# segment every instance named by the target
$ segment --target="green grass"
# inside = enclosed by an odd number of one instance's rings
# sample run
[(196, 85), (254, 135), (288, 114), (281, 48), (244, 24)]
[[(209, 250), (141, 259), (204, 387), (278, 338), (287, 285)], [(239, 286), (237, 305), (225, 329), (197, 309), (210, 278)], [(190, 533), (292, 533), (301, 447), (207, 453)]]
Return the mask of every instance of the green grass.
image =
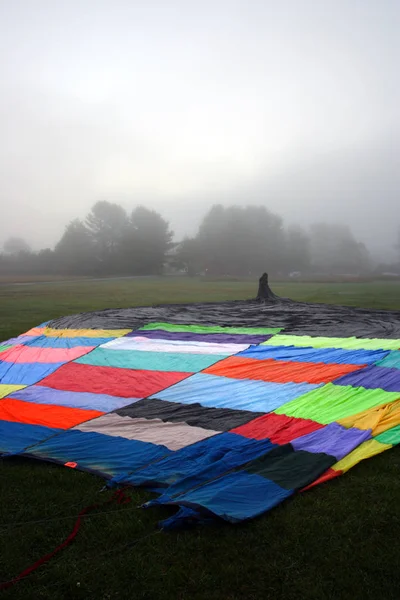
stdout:
[[(400, 538), (400, 517), (397, 509), (400, 504), (400, 451), (393, 449), (358, 466), (345, 476), (299, 495), (257, 520), (236, 527), (222, 524), (178, 533), (153, 533), (157, 522), (171, 513), (166, 509), (140, 510), (136, 507), (151, 496), (139, 490), (131, 490), (132, 502), (125, 506), (110, 505), (97, 511), (84, 522), (76, 541), (48, 564), (2, 596), (14, 599), (159, 599), (183, 600), (210, 599), (282, 599), (286, 600), (351, 598), (398, 599), (400, 582), (398, 542)], [(98, 493), (104, 484), (100, 478), (54, 465), (15, 458), (0, 461), (0, 581), (8, 580), (60, 543), (72, 527), (76, 515), (83, 506), (110, 498), (110, 492)], [(109, 307), (124, 307), (143, 304), (248, 298), (254, 296), (255, 282), (210, 282), (182, 279), (144, 280), (61, 283), (0, 287), (0, 340), (18, 334), (43, 321), (60, 315)], [(272, 286), (277, 293), (300, 300), (331, 302), (377, 308), (400, 309), (400, 286), (394, 283), (360, 284), (308, 284), (293, 283)], [(130, 543), (143, 537), (135, 546)]]

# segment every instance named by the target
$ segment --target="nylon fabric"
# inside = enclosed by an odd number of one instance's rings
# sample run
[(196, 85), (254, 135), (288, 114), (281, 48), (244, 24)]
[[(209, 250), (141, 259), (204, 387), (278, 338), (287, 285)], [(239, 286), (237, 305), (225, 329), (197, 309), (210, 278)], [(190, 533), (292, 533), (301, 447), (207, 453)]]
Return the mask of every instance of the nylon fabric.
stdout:
[(138, 336), (150, 340), (154, 339), (175, 342), (173, 341), (188, 342), (212, 343), (219, 344), (258, 344), (269, 339), (272, 334), (257, 334), (259, 335), (243, 334), (213, 333), (176, 332), (161, 330), (145, 330), (140, 329), (127, 334), (127, 338)]
[(256, 346), (252, 346), (240, 353), (240, 357), (251, 358), (261, 360), (272, 359), (285, 361), (289, 361), (310, 363), (341, 364), (362, 365), (372, 364), (384, 358), (389, 355), (389, 351), (383, 350), (347, 350), (339, 348), (313, 348), (297, 346), (279, 346), (260, 345)]
[(343, 471), (332, 469), (334, 468), (329, 468), (329, 469), (314, 481), (300, 490), (302, 492), (306, 491), (316, 486), (331, 480), (341, 475)]
[(221, 355), (188, 354), (176, 352), (172, 353), (148, 352), (117, 350), (110, 350), (103, 348), (97, 348), (89, 354), (77, 359), (75, 362), (81, 364), (128, 369), (145, 370), (165, 372), (179, 372), (192, 373), (200, 371), (208, 367), (216, 362), (225, 358), (225, 356)]
[(400, 426), (398, 425), (384, 432), (383, 432), (376, 437), (376, 441), (382, 444), (387, 444), (396, 445), (400, 443)]
[(165, 446), (169, 449), (175, 451), (204, 439), (215, 435), (220, 432), (206, 429), (190, 426), (183, 422), (165, 422), (160, 419), (133, 418), (126, 416), (121, 416), (115, 413), (111, 413), (93, 420), (77, 426), (80, 431), (93, 432), (101, 433), (105, 435), (117, 436)]
[(56, 371), (64, 363), (14, 363), (2, 362), (0, 361), (0, 384), (5, 385), (13, 385), (26, 386), (35, 384), (44, 378)]
[(388, 392), (398, 392), (400, 396), (400, 370), (395, 368), (378, 367), (371, 365), (362, 371), (362, 373), (356, 372), (348, 374), (334, 381), (338, 385), (351, 385), (355, 387), (361, 386), (368, 389), (380, 388)]
[(363, 350), (398, 350), (400, 342), (396, 339), (360, 339), (353, 337), (343, 338), (300, 336), (279, 334), (271, 338), (267, 343), (268, 345), (287, 346), (294, 346), (314, 348), (334, 348), (352, 350), (362, 349)]
[(78, 347), (66, 349), (58, 348), (38, 348), (21, 345), (17, 345), (9, 349), (2, 353), (1, 360), (6, 362), (15, 363), (61, 363), (70, 361), (82, 356), (93, 350), (93, 347)]
[(335, 457), (338, 462), (363, 442), (371, 438), (371, 434), (369, 430), (362, 430), (355, 428), (351, 428), (347, 429), (334, 422), (329, 424), (324, 428), (295, 439), (291, 443), (295, 450), (304, 450), (314, 453), (324, 453)]
[(74, 392), (55, 389), (39, 385), (34, 385), (9, 394), (10, 398), (41, 404), (48, 404), (91, 410), (96, 410), (102, 412), (108, 412), (138, 401), (138, 398), (127, 398), (103, 394), (99, 394), (84, 392)]
[(121, 337), (131, 332), (131, 329), (117, 329), (113, 330), (97, 329), (58, 329), (50, 327), (35, 327), (25, 333), (25, 335), (34, 336), (59, 337), (64, 337), (68, 338), (73, 337), (77, 337), (110, 338)]
[(1, 400), (0, 405), (0, 420), (37, 425), (42, 425), (46, 427), (62, 429), (68, 429), (84, 421), (92, 419), (102, 415), (101, 411), (87, 410), (58, 406), (32, 403), (9, 398)]
[(285, 444), (277, 447), (254, 461), (246, 467), (246, 472), (256, 474), (272, 481), (281, 487), (288, 490), (295, 490), (300, 489), (310, 484), (336, 462), (333, 456), (323, 453), (317, 453), (300, 450), (294, 451), (292, 444)]
[(159, 329), (172, 332), (177, 332), (208, 333), (235, 334), (264, 335), (275, 334), (279, 332), (281, 328), (250, 327), (237, 327), (201, 325), (189, 325), (165, 323), (150, 323), (140, 328), (139, 332)]
[(31, 348), (45, 348), (68, 349), (79, 347), (88, 347), (93, 348), (109, 342), (115, 338), (80, 337), (47, 337), (43, 335), (39, 336), (29, 336), (23, 335), (12, 339), (12, 345), (20, 345), (27, 346)]
[(338, 421), (339, 424), (345, 427), (355, 427), (366, 430), (371, 430), (373, 436), (376, 436), (393, 427), (400, 424), (400, 399), (388, 404), (382, 404), (378, 406)]
[(26, 386), (20, 385), (0, 384), (0, 399), (10, 395), (11, 394), (16, 391), (22, 389)]
[(168, 352), (172, 352), (200, 354), (215, 354), (225, 357), (239, 352), (247, 348), (248, 344), (220, 344), (205, 342), (200, 342), (192, 341), (188, 342), (175, 340), (151, 339), (144, 337), (134, 336), (136, 337), (118, 338), (104, 345), (102, 349), (115, 350), (127, 350), (148, 351), (164, 353)]
[[(163, 492), (163, 501), (173, 496), (214, 478), (218, 477), (235, 468), (241, 466), (271, 450), (275, 446), (268, 440), (254, 441), (232, 433), (223, 433), (189, 446), (169, 455), (158, 462), (147, 466), (139, 471), (128, 473), (115, 479), (111, 482), (115, 485), (126, 484), (149, 487)], [(158, 504), (158, 498), (151, 501)]]
[(274, 443), (279, 444), (286, 444), (299, 437), (325, 427), (323, 425), (311, 420), (290, 417), (274, 413), (270, 413), (254, 419), (245, 424), (231, 430), (232, 433), (236, 433), (240, 435), (258, 440), (268, 438)]
[(269, 412), (286, 403), (305, 394), (317, 386), (309, 384), (294, 384), (290, 383), (282, 384), (248, 380), (235, 380), (203, 373), (199, 373), (169, 388), (154, 394), (158, 399), (187, 404), (198, 403), (205, 407), (220, 408), (229, 408), (259, 412)]
[(205, 369), (205, 373), (237, 379), (248, 379), (279, 383), (305, 383), (316, 384), (327, 383), (348, 374), (363, 368), (359, 365), (331, 365), (307, 363), (279, 361), (272, 359), (263, 360), (263, 361), (239, 357), (230, 357), (220, 363)]
[(29, 447), (37, 444), (61, 432), (61, 429), (45, 427), (45, 426), (0, 420), (0, 454), (12, 454), (21, 453)]
[(68, 430), (30, 448), (26, 455), (56, 462), (63, 464), (70, 462), (77, 463), (77, 467), (83, 470), (88, 470), (108, 478), (118, 477), (128, 471), (141, 468), (148, 464), (158, 460), (170, 453), (167, 448), (149, 443), (117, 437), (110, 436), (89, 432), (82, 432), (78, 430)]
[(384, 367), (400, 369), (400, 351), (392, 351), (385, 357), (381, 360), (377, 362), (376, 361), (376, 366), (379, 367)]
[(128, 398), (144, 398), (178, 382), (187, 377), (188, 373), (182, 373), (134, 370), (86, 365), (75, 363), (69, 363), (59, 368), (58, 371), (43, 380), (40, 385), (62, 390), (103, 394)]
[(262, 413), (255, 413), (250, 411), (238, 410), (226, 408), (209, 408), (201, 406), (199, 403), (188, 404), (188, 405), (153, 398), (151, 399), (143, 399), (115, 411), (122, 416), (128, 416), (132, 418), (142, 417), (149, 418), (159, 418), (164, 421), (179, 422), (184, 422), (189, 425), (209, 429), (220, 431), (227, 431), (249, 422)]
[[(231, 523), (244, 521), (250, 518), (254, 518), (271, 509), (293, 494), (293, 490), (283, 489), (272, 481), (246, 472), (239, 472), (230, 474), (222, 478), (203, 485), (197, 489), (181, 495), (175, 500), (168, 501), (164, 504), (188, 507), (195, 507), (196, 511), (205, 510)], [(166, 527), (165, 522), (160, 525)]]
[(327, 424), (385, 403), (389, 403), (398, 399), (398, 393), (388, 392), (378, 389), (353, 388), (352, 386), (341, 386), (330, 383), (320, 389), (314, 390), (276, 409), (275, 412), (279, 414), (313, 420), (323, 424)]
[(350, 453), (335, 464), (332, 468), (337, 471), (344, 473), (356, 465), (363, 460), (370, 458), (390, 448), (389, 444), (382, 443), (375, 439), (371, 439), (366, 441)]

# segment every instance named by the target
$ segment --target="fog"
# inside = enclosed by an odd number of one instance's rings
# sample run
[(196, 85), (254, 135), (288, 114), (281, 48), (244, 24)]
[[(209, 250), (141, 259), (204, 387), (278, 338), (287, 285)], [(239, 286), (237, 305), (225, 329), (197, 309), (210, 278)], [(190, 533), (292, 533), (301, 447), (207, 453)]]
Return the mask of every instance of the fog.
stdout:
[(400, 181), (400, 85), (398, 76), (400, 9), (398, 0), (285, 0), (217, 0), (198, 2), (190, 0), (113, 0), (0, 0), (0, 246), (9, 235), (22, 236), (36, 249), (54, 245), (71, 219), (84, 216), (95, 202), (104, 199), (122, 204), (128, 210), (141, 203), (160, 212), (170, 223), (177, 239), (194, 234), (202, 217), (212, 204), (262, 204), (281, 215), (287, 223), (306, 225), (323, 220), (348, 223), (357, 237), (377, 255), (391, 259), (400, 220), (398, 213)]

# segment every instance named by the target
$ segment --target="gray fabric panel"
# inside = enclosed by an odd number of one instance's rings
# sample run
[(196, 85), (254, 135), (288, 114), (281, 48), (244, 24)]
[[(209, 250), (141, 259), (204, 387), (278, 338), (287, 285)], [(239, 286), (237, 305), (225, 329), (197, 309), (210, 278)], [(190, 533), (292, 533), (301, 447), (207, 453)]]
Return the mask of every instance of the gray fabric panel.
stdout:
[(162, 445), (174, 451), (220, 433), (219, 431), (197, 427), (193, 427), (181, 422), (165, 422), (160, 419), (130, 418), (129, 416), (121, 416), (115, 413), (110, 413), (79, 425), (75, 429), (85, 432), (94, 432), (106, 435), (123, 437), (127, 439), (153, 443), (153, 444)]
[(166, 322), (178, 324), (193, 324), (256, 327), (283, 327), (286, 334), (338, 337), (383, 338), (400, 338), (400, 311), (389, 311), (364, 309), (333, 305), (296, 302), (281, 298), (273, 301), (259, 302), (255, 300), (217, 303), (202, 303), (171, 305), (164, 305), (123, 309), (108, 309), (63, 317), (50, 321), (49, 326), (55, 328), (136, 329), (147, 323), (154, 322)]
[(230, 409), (224, 408), (206, 408), (197, 403), (188, 405), (156, 399), (144, 399), (122, 408), (115, 411), (118, 415), (130, 417), (158, 418), (164, 421), (177, 422), (185, 422), (190, 425), (212, 430), (225, 431), (238, 427), (264, 414), (264, 413)]

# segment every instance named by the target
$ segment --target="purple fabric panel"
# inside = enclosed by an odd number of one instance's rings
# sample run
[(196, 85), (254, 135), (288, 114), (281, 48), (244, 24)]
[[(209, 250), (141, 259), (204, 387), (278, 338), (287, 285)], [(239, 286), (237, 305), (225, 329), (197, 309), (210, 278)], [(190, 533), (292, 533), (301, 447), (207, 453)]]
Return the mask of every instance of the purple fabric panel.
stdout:
[(24, 344), (28, 342), (32, 342), (32, 340), (37, 339), (41, 336), (35, 336), (21, 335), (21, 336), (13, 338), (10, 339), (2, 343), (5, 345), (17, 345)]
[(157, 339), (181, 341), (196, 341), (214, 343), (229, 343), (252, 344), (260, 344), (273, 336), (267, 334), (263, 335), (219, 334), (202, 334), (187, 332), (172, 332), (161, 330), (134, 330), (125, 337), (145, 337), (151, 339)]
[(351, 428), (347, 429), (335, 422), (333, 422), (323, 428), (306, 435), (300, 437), (292, 441), (291, 444), (295, 450), (302, 450), (314, 453), (324, 453), (335, 457), (338, 461), (340, 460), (363, 442), (371, 438), (371, 430), (361, 430), (357, 428)]
[(378, 367), (374, 366), (370, 366), (359, 371), (354, 372), (344, 376), (332, 382), (337, 385), (350, 385), (354, 387), (363, 387), (369, 389), (374, 389), (378, 388), (390, 392), (400, 392), (400, 370), (395, 368)]

